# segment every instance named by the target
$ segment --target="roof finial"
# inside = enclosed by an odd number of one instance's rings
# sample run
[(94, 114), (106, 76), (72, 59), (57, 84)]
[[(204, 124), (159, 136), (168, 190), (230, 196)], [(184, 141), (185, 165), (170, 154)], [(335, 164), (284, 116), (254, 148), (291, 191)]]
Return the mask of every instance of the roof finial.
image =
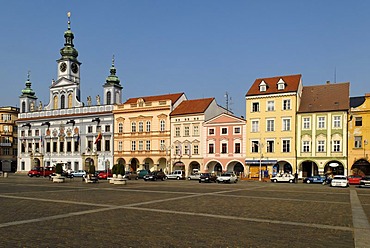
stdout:
[(114, 54), (113, 53), (112, 62), (112, 66), (114, 66), (115, 58)]
[(71, 23), (70, 20), (71, 12), (69, 12), (67, 13), (68, 21), (68, 30), (70, 30), (71, 29), (70, 24)]
[(32, 71), (28, 70), (27, 77), (27, 81), (31, 80), (30, 79), (30, 72)]

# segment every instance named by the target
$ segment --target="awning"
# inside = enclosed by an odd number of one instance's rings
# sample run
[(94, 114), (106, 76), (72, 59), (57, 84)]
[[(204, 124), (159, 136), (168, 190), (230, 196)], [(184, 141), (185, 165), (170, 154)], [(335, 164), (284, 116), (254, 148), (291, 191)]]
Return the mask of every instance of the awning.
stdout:
[(277, 162), (277, 160), (269, 160), (263, 159), (261, 160), (245, 160), (245, 163), (251, 165), (259, 165), (259, 164), (263, 165), (276, 164)]
[(340, 165), (337, 163), (330, 163), (329, 166), (332, 167), (338, 167)]
[(185, 166), (185, 164), (181, 162), (176, 162), (176, 164), (175, 162), (173, 166)]

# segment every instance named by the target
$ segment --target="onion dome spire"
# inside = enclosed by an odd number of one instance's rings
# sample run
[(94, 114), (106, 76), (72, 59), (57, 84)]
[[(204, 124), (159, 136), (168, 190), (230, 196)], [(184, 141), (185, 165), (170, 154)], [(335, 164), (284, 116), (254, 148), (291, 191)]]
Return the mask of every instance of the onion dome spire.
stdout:
[(64, 36), (65, 40), (64, 46), (61, 50), (60, 48), (60, 53), (62, 57), (61, 59), (69, 59), (77, 62), (78, 52), (74, 47), (73, 41), (74, 37), (74, 35), (72, 31), (71, 30), (71, 23), (70, 19), (71, 13), (69, 12), (67, 13), (68, 19), (68, 27), (67, 31), (64, 32)]
[(30, 81), (30, 71), (28, 71), (27, 76), (27, 80), (25, 84), (26, 86), (22, 91), (22, 96), (21, 94), (22, 98), (24, 96), (33, 97), (31, 98), (36, 98), (35, 93), (32, 89), (31, 87), (32, 83)]
[(112, 60), (112, 65), (110, 69), (110, 74), (106, 79), (106, 84), (104, 85), (119, 85), (120, 87), (120, 81), (118, 77), (117, 75), (116, 77), (116, 69), (114, 65), (115, 60), (114, 58), (114, 54)]

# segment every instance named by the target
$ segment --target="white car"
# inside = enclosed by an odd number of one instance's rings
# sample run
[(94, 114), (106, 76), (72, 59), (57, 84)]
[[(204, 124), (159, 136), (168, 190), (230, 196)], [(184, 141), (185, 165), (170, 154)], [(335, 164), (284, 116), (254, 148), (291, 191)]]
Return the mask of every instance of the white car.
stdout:
[(335, 175), (332, 180), (330, 184), (331, 187), (349, 187), (349, 182), (347, 177), (343, 175)]
[(216, 181), (219, 183), (223, 182), (224, 183), (237, 183), (238, 179), (236, 175), (232, 172), (227, 172), (225, 173), (224, 173), (217, 177)]
[(295, 179), (295, 178), (292, 174), (286, 173), (282, 174), (278, 174), (275, 176), (271, 178), (271, 182), (277, 183), (278, 182), (285, 182), (294, 183)]
[(175, 179), (179, 180), (181, 179), (185, 179), (185, 172), (181, 170), (176, 170), (168, 174), (167, 175), (167, 179)]
[(82, 170), (78, 170), (76, 171), (71, 171), (73, 172), (69, 173), (75, 177), (85, 177), (86, 175), (86, 171)]
[(199, 180), (200, 176), (200, 174), (199, 173), (196, 173), (188, 175), (187, 179), (190, 180)]

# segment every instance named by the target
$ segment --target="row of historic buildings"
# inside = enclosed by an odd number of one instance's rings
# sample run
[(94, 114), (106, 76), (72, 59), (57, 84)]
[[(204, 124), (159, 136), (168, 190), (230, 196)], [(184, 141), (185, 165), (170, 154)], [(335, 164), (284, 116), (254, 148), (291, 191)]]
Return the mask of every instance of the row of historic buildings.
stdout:
[(370, 175), (370, 167), (368, 156), (369, 125), (370, 95), (349, 98), (350, 83), (329, 83), (313, 86), (302, 86), (302, 75), (293, 75), (256, 79), (246, 94), (246, 118), (236, 117), (226, 109), (218, 105), (214, 98), (188, 99), (184, 93), (178, 93), (130, 98), (122, 103), (122, 86), (118, 77), (113, 59), (109, 74), (103, 85), (102, 97), (88, 97), (84, 103), (80, 98), (80, 63), (78, 59), (78, 52), (74, 46), (74, 36), (68, 19), (68, 27), (64, 34), (64, 46), (60, 51), (61, 56), (57, 61), (57, 80), (52, 80), (49, 90), (49, 102), (43, 104), (32, 89), (29, 75), (19, 99), (21, 108), (1, 108), (0, 138), (2, 169), (12, 167), (18, 171), (26, 171), (36, 166), (51, 166), (58, 162), (64, 163), (66, 168), (74, 170), (85, 169), (92, 164), (99, 170), (110, 168), (116, 163), (124, 164), (127, 170), (149, 169), (154, 170), (161, 169), (167, 172), (182, 168), (188, 174), (195, 170), (206, 171), (235, 171), (249, 177), (265, 176), (281, 172), (297, 173), (301, 178), (308, 175), (331, 173), (350, 174), (351, 170)]

